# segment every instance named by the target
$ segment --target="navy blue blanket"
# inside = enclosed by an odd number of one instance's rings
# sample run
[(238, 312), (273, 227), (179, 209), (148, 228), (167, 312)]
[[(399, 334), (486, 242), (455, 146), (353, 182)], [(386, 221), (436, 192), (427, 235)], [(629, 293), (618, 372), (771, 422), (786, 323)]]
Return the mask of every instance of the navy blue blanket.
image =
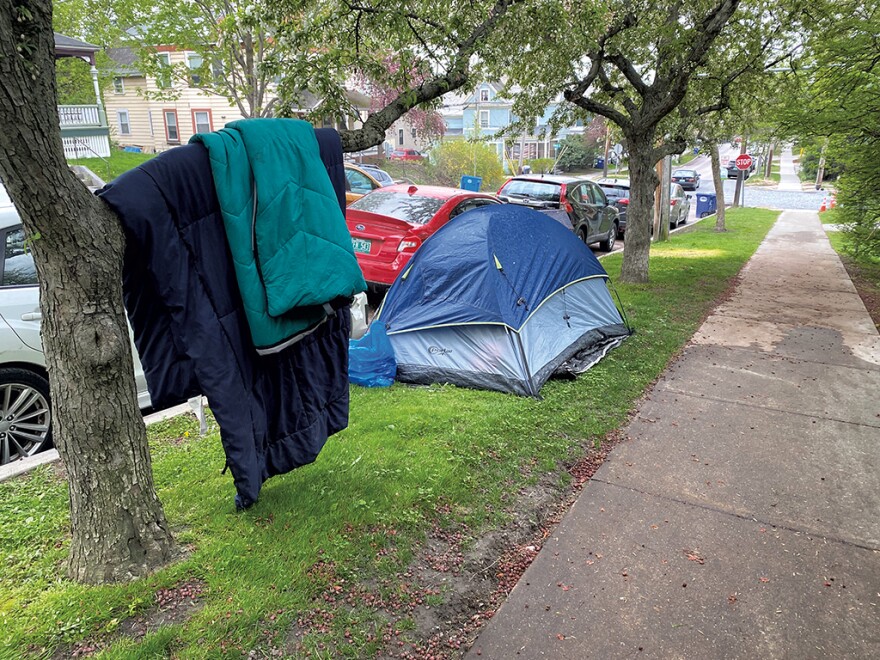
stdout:
[[(197, 394), (204, 394), (220, 426), (221, 438), (237, 492), (236, 505), (246, 508), (256, 501), (264, 480), (314, 461), (329, 436), (348, 426), (349, 394), (347, 370), (350, 311), (342, 309), (312, 333), (278, 354), (260, 357), (253, 347), (236, 281), (206, 150), (201, 144), (177, 147), (120, 176), (97, 194), (120, 216), (127, 242), (123, 273), (124, 299), (154, 407), (161, 408), (180, 403)], [(339, 143), (335, 132), (316, 131), (320, 142), (331, 144), (325, 164), (335, 185), (343, 179), (341, 153), (331, 148)], [(344, 188), (339, 202), (344, 209)]]

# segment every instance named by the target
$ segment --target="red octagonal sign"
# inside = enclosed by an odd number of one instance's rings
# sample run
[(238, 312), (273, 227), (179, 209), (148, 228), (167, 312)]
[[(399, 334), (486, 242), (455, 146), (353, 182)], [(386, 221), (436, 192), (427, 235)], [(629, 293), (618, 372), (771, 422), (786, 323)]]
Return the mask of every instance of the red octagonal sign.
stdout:
[(735, 163), (737, 168), (744, 171), (750, 169), (753, 161), (752, 157), (748, 154), (741, 154), (736, 158)]

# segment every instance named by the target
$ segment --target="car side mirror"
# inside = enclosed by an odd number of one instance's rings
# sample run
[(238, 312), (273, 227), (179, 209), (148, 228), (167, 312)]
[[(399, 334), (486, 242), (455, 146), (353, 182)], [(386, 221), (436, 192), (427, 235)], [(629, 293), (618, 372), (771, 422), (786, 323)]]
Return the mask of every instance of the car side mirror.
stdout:
[(687, 196), (686, 194), (686, 198), (689, 200), (690, 200), (692, 199), (692, 195), (688, 194)]

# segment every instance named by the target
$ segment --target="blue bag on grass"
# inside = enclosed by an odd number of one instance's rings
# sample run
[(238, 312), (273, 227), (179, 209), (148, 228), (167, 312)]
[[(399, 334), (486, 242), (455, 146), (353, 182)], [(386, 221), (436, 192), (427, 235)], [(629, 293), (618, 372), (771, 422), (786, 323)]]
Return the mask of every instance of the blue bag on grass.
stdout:
[(349, 378), (352, 383), (366, 387), (388, 387), (394, 382), (397, 366), (392, 346), (387, 336), (384, 323), (377, 321), (371, 324), (366, 334), (358, 340), (349, 340)]

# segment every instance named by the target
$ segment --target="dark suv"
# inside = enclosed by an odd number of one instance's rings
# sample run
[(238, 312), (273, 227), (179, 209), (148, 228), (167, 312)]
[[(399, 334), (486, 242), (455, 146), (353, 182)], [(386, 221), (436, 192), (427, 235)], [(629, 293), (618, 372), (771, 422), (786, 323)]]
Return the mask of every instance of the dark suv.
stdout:
[(602, 251), (612, 251), (618, 234), (619, 220), (617, 211), (611, 206), (599, 186), (591, 181), (571, 177), (542, 175), (524, 175), (511, 178), (499, 189), (498, 196), (504, 202), (528, 206), (543, 212), (568, 227), (586, 244), (597, 243)]

